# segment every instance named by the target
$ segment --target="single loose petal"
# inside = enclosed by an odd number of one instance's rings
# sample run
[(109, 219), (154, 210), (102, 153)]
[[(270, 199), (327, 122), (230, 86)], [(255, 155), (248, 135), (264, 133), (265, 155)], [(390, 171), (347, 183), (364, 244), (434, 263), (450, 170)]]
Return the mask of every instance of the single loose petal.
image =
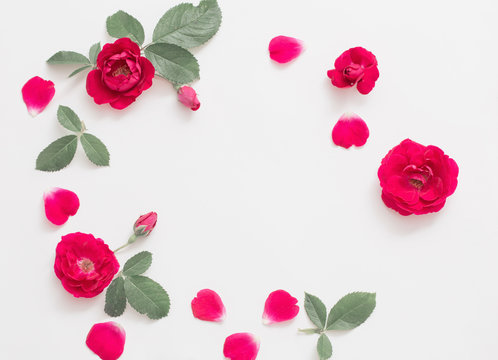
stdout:
[(332, 133), (332, 137), (334, 144), (343, 147), (347, 149), (353, 145), (358, 146), (363, 146), (366, 142), (369, 136), (369, 130), (366, 124), (358, 115), (354, 114), (343, 114), (334, 127)]
[(198, 100), (196, 91), (192, 88), (188, 86), (182, 86), (182, 87), (178, 89), (177, 96), (178, 94), (178, 100), (184, 105), (194, 111), (198, 110), (200, 107), (200, 101)]
[(290, 295), (289, 293), (283, 290), (276, 290), (269, 295), (265, 303), (263, 315), (263, 321), (265, 324), (269, 324), (281, 322), (293, 319), (299, 312), (299, 306), (295, 304), (297, 304), (298, 300)]
[(235, 334), (228, 336), (225, 340), (223, 351), (224, 356), (228, 359), (233, 360), (255, 360), (257, 356), (259, 350), (260, 344), (258, 339), (253, 335), (249, 333), (235, 333)]
[(269, 44), (269, 48), (270, 58), (275, 61), (279, 63), (285, 63), (289, 62), (298, 57), (301, 53), (303, 49), (303, 45), (302, 41), (292, 37), (282, 36), (277, 36), (271, 40)]
[(80, 203), (77, 196), (74, 192), (64, 189), (58, 188), (54, 188), (49, 191), (44, 193), (43, 198), (44, 198), (45, 212), (47, 219), (55, 225), (62, 225), (68, 220), (69, 216), (75, 215), (79, 208)]
[(218, 322), (224, 320), (226, 313), (225, 307), (219, 295), (215, 291), (208, 289), (203, 289), (198, 292), (196, 297), (192, 300), (191, 305), (193, 316), (201, 320)]
[(55, 91), (54, 83), (51, 81), (42, 79), (41, 77), (35, 76), (26, 82), (22, 89), (22, 93), (23, 99), (27, 107), (29, 113), (33, 116), (35, 116), (42, 112), (52, 99), (54, 97)]
[(86, 344), (90, 350), (91, 350), (103, 360), (115, 360), (119, 358), (123, 352), (124, 348), (126, 335), (124, 329), (118, 324), (114, 322), (106, 322), (104, 323), (98, 323), (93, 326), (87, 336), (86, 340)]

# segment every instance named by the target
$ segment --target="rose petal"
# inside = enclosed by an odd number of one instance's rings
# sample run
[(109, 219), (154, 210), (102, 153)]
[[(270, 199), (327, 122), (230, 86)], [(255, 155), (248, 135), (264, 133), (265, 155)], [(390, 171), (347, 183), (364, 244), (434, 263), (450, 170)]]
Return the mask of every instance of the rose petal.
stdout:
[(270, 324), (290, 320), (297, 316), (299, 312), (299, 306), (295, 304), (297, 304), (298, 300), (290, 295), (289, 293), (283, 290), (278, 290), (271, 293), (266, 300), (263, 315), (263, 322), (266, 324)]
[(103, 323), (100, 323), (93, 325), (86, 338), (86, 344), (90, 350), (91, 350), (103, 360), (115, 360), (119, 358), (123, 352), (124, 348), (126, 335), (124, 329), (118, 324), (114, 322), (107, 322)]
[(22, 89), (22, 93), (23, 99), (27, 107), (29, 113), (33, 116), (35, 116), (42, 112), (52, 99), (54, 97), (55, 91), (54, 83), (49, 80), (45, 80), (37, 76), (35, 76), (26, 82)]
[(203, 289), (198, 292), (196, 297), (192, 300), (191, 305), (193, 316), (201, 320), (218, 322), (224, 320), (226, 313), (224, 305), (219, 295), (215, 291), (208, 289)]
[(332, 137), (334, 144), (345, 148), (349, 148), (353, 145), (358, 146), (363, 146), (366, 142), (369, 136), (369, 130), (366, 124), (358, 115), (352, 114), (343, 114), (334, 127), (332, 133)]
[(177, 96), (178, 94), (178, 100), (184, 105), (194, 111), (198, 110), (200, 107), (200, 102), (197, 97), (197, 94), (195, 90), (189, 86), (182, 86), (182, 87), (178, 89)]
[(286, 63), (298, 57), (301, 53), (303, 49), (303, 45), (302, 41), (295, 38), (284, 36), (277, 36), (271, 40), (269, 44), (269, 48), (270, 58), (275, 61), (279, 63)]
[(49, 191), (44, 193), (43, 198), (44, 198), (45, 212), (47, 219), (55, 225), (62, 225), (68, 220), (69, 216), (75, 215), (79, 208), (80, 203), (77, 196), (74, 192), (64, 189), (58, 188), (54, 188)]
[(227, 337), (224, 344), (223, 353), (225, 357), (231, 360), (252, 360), (256, 359), (259, 350), (260, 344), (258, 339), (253, 335), (249, 333), (237, 333)]

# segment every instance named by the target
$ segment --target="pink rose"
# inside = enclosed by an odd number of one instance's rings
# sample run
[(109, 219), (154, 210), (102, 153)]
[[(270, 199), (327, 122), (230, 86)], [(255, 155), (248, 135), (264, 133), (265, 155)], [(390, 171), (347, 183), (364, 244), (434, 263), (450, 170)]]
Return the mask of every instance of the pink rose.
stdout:
[(149, 212), (149, 213), (140, 216), (136, 221), (134, 225), (134, 234), (137, 236), (148, 236), (150, 233), (154, 228), (157, 222), (157, 213), (153, 212)]
[(91, 298), (101, 293), (110, 283), (114, 276), (119, 270), (119, 264), (114, 254), (104, 242), (102, 239), (96, 238), (91, 234), (78, 233), (67, 234), (63, 236), (56, 249), (56, 255), (54, 267), (55, 273), (60, 280), (64, 288), (75, 297), (80, 297)]
[(194, 111), (198, 110), (200, 107), (200, 103), (197, 97), (197, 95), (194, 89), (188, 86), (183, 86), (177, 91), (178, 96), (178, 100), (184, 105)]
[(457, 186), (457, 178), (459, 169), (455, 161), (448, 156), (444, 154), (442, 150), (435, 146), (424, 146), (409, 139), (408, 138), (395, 147), (384, 157), (378, 170), (378, 175), (382, 189), (382, 199), (387, 206), (406, 216), (412, 214), (418, 215), (438, 211), (444, 206), (447, 197), (453, 194)]
[(326, 75), (330, 78), (333, 85), (340, 88), (351, 87), (357, 84), (358, 91), (362, 94), (367, 94), (374, 88), (375, 83), (379, 76), (376, 57), (372, 53), (361, 47), (355, 47), (346, 51), (337, 58), (334, 64), (335, 69), (329, 70)]

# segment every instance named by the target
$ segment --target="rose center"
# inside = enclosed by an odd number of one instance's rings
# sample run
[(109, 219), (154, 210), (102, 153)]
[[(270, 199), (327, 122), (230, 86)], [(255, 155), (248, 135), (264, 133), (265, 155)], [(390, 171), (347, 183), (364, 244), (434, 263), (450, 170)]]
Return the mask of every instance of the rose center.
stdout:
[(92, 272), (94, 269), (94, 264), (91, 260), (86, 258), (81, 258), (83, 259), (78, 260), (78, 265), (82, 272), (87, 273)]
[(111, 74), (114, 77), (121, 75), (127, 76), (131, 74), (131, 72), (128, 66), (125, 61), (117, 61), (113, 64)]
[(424, 187), (427, 182), (432, 178), (433, 174), (432, 170), (429, 166), (425, 165), (418, 167), (414, 165), (407, 165), (403, 171), (410, 185), (419, 190)]
[(418, 189), (420, 189), (422, 188), (424, 184), (421, 180), (415, 179), (409, 179), (409, 183), (414, 187)]
[(364, 70), (362, 66), (358, 64), (353, 64), (348, 66), (343, 70), (343, 74), (345, 78), (346, 79), (352, 83), (354, 83), (360, 80), (363, 75)]

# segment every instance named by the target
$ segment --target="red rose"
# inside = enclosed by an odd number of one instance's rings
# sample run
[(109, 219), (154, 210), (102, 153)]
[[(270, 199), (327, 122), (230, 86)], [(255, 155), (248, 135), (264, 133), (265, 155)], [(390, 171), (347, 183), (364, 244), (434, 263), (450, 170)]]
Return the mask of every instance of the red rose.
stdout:
[(130, 105), (143, 91), (151, 87), (155, 71), (154, 67), (148, 59), (142, 57), (139, 46), (128, 38), (121, 38), (110, 44), (105, 44), (102, 50), (97, 57), (97, 69), (93, 70), (88, 74), (86, 86), (88, 94), (93, 97), (96, 104), (101, 104), (110, 103), (111, 107), (118, 109), (123, 109)]
[(400, 145), (396, 146), (384, 157), (378, 170), (378, 175), (382, 189), (382, 198), (386, 206), (395, 210), (402, 215), (423, 214), (439, 211), (444, 205), (447, 197), (454, 193), (456, 188), (459, 169), (455, 161), (444, 154), (442, 150), (435, 146), (424, 146), (406, 138)]
[(54, 267), (56, 276), (60, 279), (64, 288), (75, 297), (83, 297), (90, 298), (95, 296), (102, 292), (109, 284), (115, 275), (119, 270), (119, 264), (114, 254), (104, 242), (102, 239), (96, 238), (91, 234), (77, 233), (73, 233), (63, 236), (56, 249), (56, 255)]
[(337, 58), (334, 64), (335, 69), (329, 70), (326, 75), (330, 78), (333, 85), (340, 88), (349, 87), (357, 84), (358, 91), (362, 94), (367, 94), (375, 87), (375, 82), (379, 76), (376, 57), (372, 53), (361, 47), (355, 47), (346, 51)]

